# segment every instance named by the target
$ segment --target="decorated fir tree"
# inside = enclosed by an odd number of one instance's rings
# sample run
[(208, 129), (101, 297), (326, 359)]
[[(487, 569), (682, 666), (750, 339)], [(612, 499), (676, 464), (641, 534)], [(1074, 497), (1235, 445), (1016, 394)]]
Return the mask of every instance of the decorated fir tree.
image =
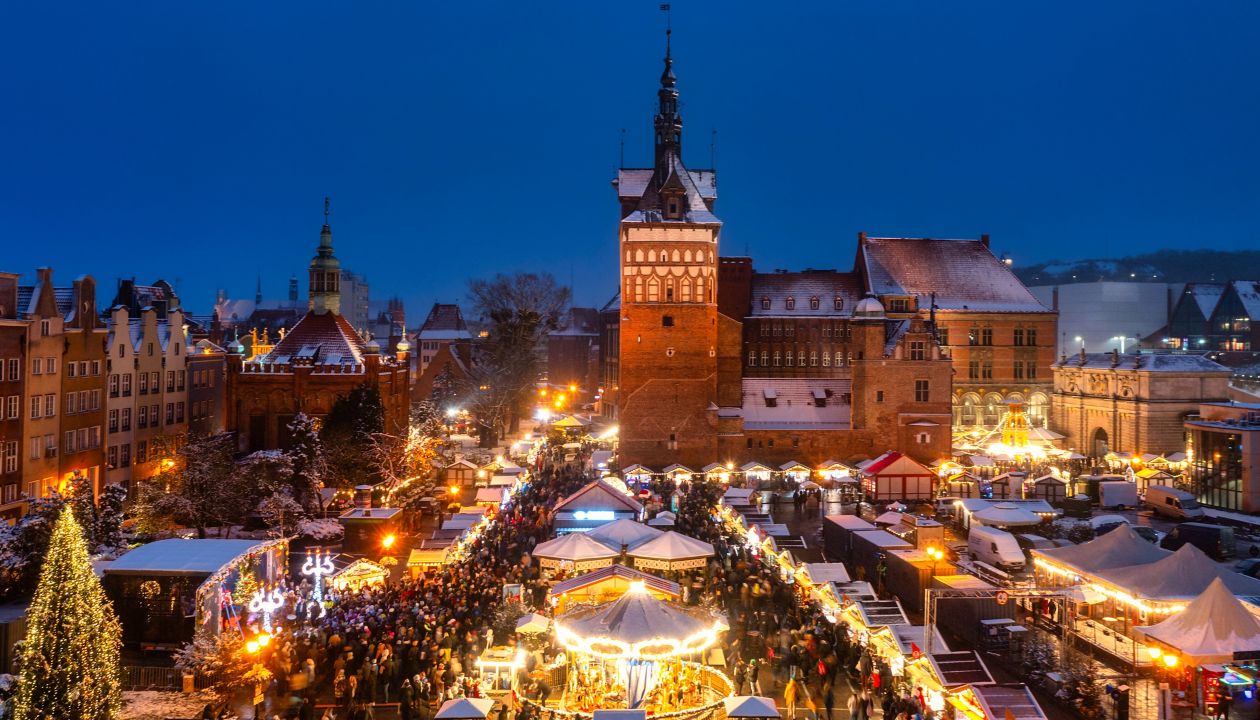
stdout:
[(67, 506), (56, 523), (36, 591), (27, 613), (27, 637), (21, 654), (20, 677), (14, 711), (14, 720), (41, 720), (45, 718), (95, 720), (109, 720), (117, 715), (121, 704), (119, 666), (121, 642), (120, 626), (98, 580), (93, 573), (81, 528), (71, 509)]

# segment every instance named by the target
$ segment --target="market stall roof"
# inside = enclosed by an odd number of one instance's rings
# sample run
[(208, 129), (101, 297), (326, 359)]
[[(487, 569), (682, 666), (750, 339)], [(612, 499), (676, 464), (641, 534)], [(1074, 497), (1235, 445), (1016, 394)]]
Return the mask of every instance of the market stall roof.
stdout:
[(971, 465), (975, 467), (992, 467), (997, 464), (989, 457), (982, 455), (970, 455), (969, 458)]
[(727, 470), (726, 466), (720, 463), (713, 462), (706, 465), (701, 468), (701, 472), (706, 474), (715, 472), (719, 472)]
[(1187, 543), (1170, 555), (1154, 562), (1141, 565), (1111, 569), (1096, 573), (1098, 577), (1136, 597), (1162, 601), (1192, 600), (1200, 595), (1218, 579), (1235, 595), (1253, 598), (1260, 597), (1260, 580), (1222, 568), (1195, 546)]
[(494, 706), (494, 701), (486, 698), (460, 698), (445, 701), (434, 716), (434, 720), (484, 720)]
[(1144, 540), (1126, 523), (1095, 539), (1082, 544), (1044, 550), (1032, 549), (1033, 556), (1041, 555), (1057, 564), (1073, 568), (1079, 573), (1093, 574), (1103, 570), (1149, 564), (1170, 556), (1170, 552), (1162, 549)]
[(1064, 435), (1043, 427), (1034, 427), (1029, 429), (1028, 434), (1029, 439), (1038, 441), (1047, 442), (1063, 439)]
[(602, 543), (588, 537), (583, 533), (569, 533), (542, 543), (535, 547), (532, 554), (536, 557), (575, 562), (579, 561), (612, 558), (619, 556), (621, 552), (612, 549)]
[(1010, 503), (999, 503), (990, 507), (976, 512), (972, 514), (972, 520), (991, 526), (1005, 526), (1009, 527), (1038, 525), (1042, 521), (1040, 517), (1032, 512), (1018, 507)]
[(617, 578), (632, 582), (640, 581), (653, 590), (677, 597), (682, 596), (679, 584), (628, 566), (615, 564), (573, 577), (557, 583), (550, 589), (549, 594), (559, 596), (593, 584)]
[(622, 492), (615, 486), (602, 479), (591, 482), (558, 503), (554, 508), (555, 512), (583, 509), (617, 509), (638, 513), (643, 509), (637, 502)]
[(982, 661), (976, 653), (971, 651), (932, 653), (928, 658), (943, 686), (947, 688), (969, 685), (992, 684), (993, 680), (991, 675)]
[(417, 548), (411, 550), (407, 563), (408, 567), (414, 567), (428, 565), (442, 565), (446, 563), (449, 551), (445, 548), (437, 549), (427, 549)]
[(587, 427), (590, 423), (579, 418), (575, 415), (571, 415), (550, 424), (554, 427), (565, 429), (575, 429)]
[(1005, 718), (1009, 720), (1044, 720), (1046, 715), (1027, 686), (1023, 684), (975, 685), (971, 689), (985, 713), (985, 718)]
[(503, 490), (500, 488), (480, 488), (477, 490), (475, 502), (482, 503), (493, 503), (497, 504), (503, 502)]
[(887, 525), (891, 526), (900, 524), (903, 518), (903, 513), (892, 511), (888, 511), (883, 513), (874, 519), (874, 523), (877, 525)]
[(802, 570), (813, 584), (820, 584), (832, 582), (841, 583), (849, 583), (851, 579), (843, 563), (805, 563)]
[(653, 474), (653, 470), (641, 464), (636, 463), (620, 469), (623, 475)]
[(1168, 455), (1163, 459), (1170, 463), (1176, 463), (1185, 462), (1187, 458), (1187, 454), (1184, 452), (1175, 452)]
[(1201, 595), (1189, 604), (1183, 612), (1172, 615), (1156, 625), (1136, 628), (1138, 633), (1175, 649), (1182, 655), (1194, 658), (1197, 664), (1228, 662), (1234, 660), (1234, 653), (1260, 653), (1260, 621), (1237, 598), (1221, 578), (1216, 578)]
[(729, 718), (776, 718), (781, 717), (774, 700), (770, 698), (757, 696), (733, 696), (724, 699), (725, 714)]
[(724, 493), (722, 499), (723, 503), (729, 505), (748, 505), (752, 495), (759, 491), (754, 488), (728, 488)]
[(578, 638), (608, 638), (632, 645), (650, 640), (663, 639), (681, 640), (698, 636), (714, 626), (715, 620), (686, 612), (641, 590), (632, 589), (613, 602), (593, 608), (582, 608), (566, 614), (557, 620), (557, 627)]
[(663, 534), (662, 531), (631, 519), (624, 518), (606, 523), (586, 532), (587, 537), (602, 543), (619, 552), (623, 546), (633, 549)]
[(665, 474), (692, 474), (695, 472), (683, 464), (674, 463), (666, 467), (661, 471)]
[(714, 555), (714, 547), (710, 544), (671, 530), (667, 531), (628, 552), (631, 557), (651, 559), (670, 560), (679, 560), (691, 558), (708, 557)]
[(592, 713), (592, 720), (646, 720), (646, 709), (595, 709)]
[[(912, 656), (916, 648), (921, 652), (925, 651), (926, 646), (925, 639), (926, 635), (925, 626), (921, 625), (894, 625), (889, 628), (903, 655)], [(947, 653), (951, 651), (937, 628), (933, 626), (933, 637), (932, 649), (938, 652)]]
[(746, 463), (740, 467), (740, 470), (746, 473), (751, 472), (757, 472), (764, 473), (771, 472), (772, 468), (760, 463), (754, 461)]
[(793, 460), (781, 464), (779, 469), (782, 471), (787, 472), (791, 471), (796, 472), (802, 471), (807, 473), (811, 471), (809, 467), (797, 461)]
[(537, 634), (546, 632), (551, 627), (551, 619), (544, 615), (534, 612), (530, 612), (520, 617), (515, 624), (515, 628), (518, 633), (531, 634)]
[(105, 573), (111, 575), (179, 576), (197, 576), (213, 574), (239, 556), (267, 544), (267, 541), (216, 539), (166, 539), (142, 545), (124, 554), (105, 569)]
[(875, 600), (871, 601), (859, 600), (855, 605), (864, 625), (869, 628), (884, 627), (902, 624), (908, 625), (909, 622), (898, 600)]

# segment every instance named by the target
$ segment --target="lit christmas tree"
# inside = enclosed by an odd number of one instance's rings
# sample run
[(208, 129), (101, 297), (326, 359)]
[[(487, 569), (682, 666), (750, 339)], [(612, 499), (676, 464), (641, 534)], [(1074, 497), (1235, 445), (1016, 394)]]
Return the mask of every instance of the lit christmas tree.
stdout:
[(27, 612), (28, 627), (25, 646), (21, 655), (20, 678), (14, 711), (14, 720), (40, 720), (44, 718), (96, 720), (109, 720), (118, 714), (121, 703), (119, 665), (121, 642), (120, 626), (98, 580), (93, 573), (82, 531), (71, 510), (66, 507), (55, 526), (36, 592)]

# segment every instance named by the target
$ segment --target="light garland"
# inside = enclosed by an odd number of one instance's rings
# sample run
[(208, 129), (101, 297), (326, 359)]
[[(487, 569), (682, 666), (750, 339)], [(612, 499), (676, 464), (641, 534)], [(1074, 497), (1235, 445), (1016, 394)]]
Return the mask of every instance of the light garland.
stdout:
[[(719, 633), (726, 628), (722, 622), (714, 622), (711, 626), (683, 639), (659, 637), (633, 643), (605, 636), (582, 637), (555, 621), (554, 626), (557, 640), (566, 650), (607, 660), (628, 659), (656, 660), (700, 653), (715, 644)], [(601, 650), (598, 646), (613, 647), (615, 651)]]

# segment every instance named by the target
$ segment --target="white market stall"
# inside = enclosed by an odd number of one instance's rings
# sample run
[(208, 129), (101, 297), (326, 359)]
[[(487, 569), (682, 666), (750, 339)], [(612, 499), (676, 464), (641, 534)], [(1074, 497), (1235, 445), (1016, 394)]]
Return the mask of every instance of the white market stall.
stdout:
[(664, 531), (627, 518), (623, 518), (599, 526), (586, 532), (584, 536), (602, 543), (615, 550), (627, 549), (631, 550), (662, 535)]
[(589, 570), (610, 565), (621, 553), (617, 550), (613, 550), (606, 545), (588, 537), (583, 533), (569, 533), (537, 545), (532, 552), (533, 556), (538, 559), (543, 568), (552, 570), (567, 569), (578, 571)]
[(709, 558), (714, 555), (714, 547), (710, 544), (670, 530), (632, 550), (627, 554), (633, 559), (636, 568), (669, 570), (671, 571), (706, 567)]

